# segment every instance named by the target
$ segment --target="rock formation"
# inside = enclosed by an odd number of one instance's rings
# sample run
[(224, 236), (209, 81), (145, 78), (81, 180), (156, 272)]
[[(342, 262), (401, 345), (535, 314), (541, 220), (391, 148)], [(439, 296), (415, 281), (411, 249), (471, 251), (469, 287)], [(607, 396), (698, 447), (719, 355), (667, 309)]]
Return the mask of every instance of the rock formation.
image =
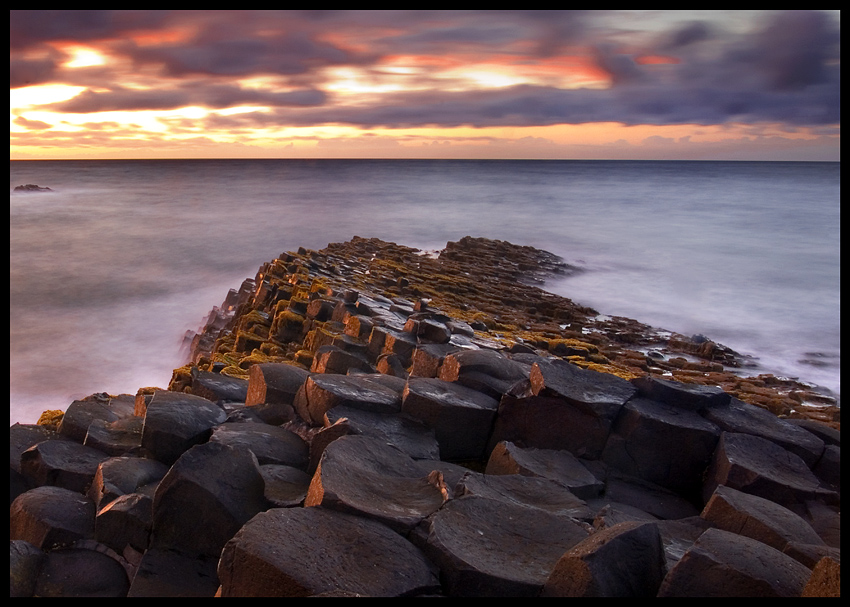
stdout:
[(10, 427), (10, 595), (15, 596), (784, 596), (840, 595), (840, 426), (838, 405), (802, 383), (765, 376), (745, 378), (746, 360), (719, 343), (663, 332), (628, 319), (606, 317), (539, 288), (549, 276), (577, 271), (547, 252), (497, 241), (465, 237), (434, 256), (392, 243), (358, 238), (320, 250), (282, 253), (230, 294), (189, 340), (190, 362), (175, 371), (168, 389), (144, 388), (136, 396), (96, 394), (43, 417), (42, 424)]

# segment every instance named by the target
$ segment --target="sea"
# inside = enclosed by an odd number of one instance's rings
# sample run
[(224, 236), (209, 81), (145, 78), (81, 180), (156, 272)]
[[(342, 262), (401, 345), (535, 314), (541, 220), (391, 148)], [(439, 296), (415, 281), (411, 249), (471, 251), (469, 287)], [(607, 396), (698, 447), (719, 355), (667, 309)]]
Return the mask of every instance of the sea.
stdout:
[[(183, 335), (202, 326), (208, 312), (267, 261), (299, 247), (317, 249), (358, 236), (375, 237), (432, 252), (467, 235), (534, 246), (556, 254), (584, 271), (546, 284), (544, 288), (611, 316), (625, 316), (671, 332), (702, 335), (753, 358), (757, 366), (747, 372), (793, 377), (840, 395), (840, 163), (810, 162), (492, 160), (276, 160), (10, 160), (10, 423), (35, 423), (44, 409), (64, 409), (74, 400), (96, 392), (135, 394), (140, 387), (167, 387), (173, 369), (184, 363)], [(13, 192), (15, 185), (49, 186), (51, 192)]]

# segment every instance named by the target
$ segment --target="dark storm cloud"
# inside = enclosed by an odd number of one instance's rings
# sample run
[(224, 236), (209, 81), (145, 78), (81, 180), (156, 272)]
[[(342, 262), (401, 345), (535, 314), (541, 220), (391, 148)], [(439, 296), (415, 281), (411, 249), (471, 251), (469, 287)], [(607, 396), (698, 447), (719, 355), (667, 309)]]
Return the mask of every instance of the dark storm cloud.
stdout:
[(46, 42), (63, 41), (83, 42), (98, 41), (118, 37), (130, 32), (161, 27), (166, 22), (170, 11), (142, 10), (10, 10), (10, 49), (14, 51), (35, 47)]
[(108, 111), (167, 110), (196, 105), (213, 109), (221, 109), (243, 105), (259, 105), (273, 107), (299, 107), (321, 105), (325, 100), (326, 94), (320, 90), (306, 89), (282, 92), (271, 92), (252, 89), (243, 89), (238, 86), (223, 84), (188, 83), (178, 87), (166, 90), (155, 89), (142, 91), (117, 87), (107, 92), (96, 92), (88, 90), (67, 101), (54, 104), (48, 107), (56, 111), (71, 113), (87, 113)]
[[(50, 109), (81, 113), (110, 110), (165, 109), (196, 105), (217, 109), (242, 105), (260, 105), (271, 109), (229, 118), (239, 124), (294, 125), (337, 123), (366, 127), (457, 126), (523, 126), (610, 121), (628, 124), (702, 124), (784, 122), (795, 125), (826, 125), (840, 122), (839, 24), (828, 14), (814, 11), (767, 12), (746, 34), (724, 31), (720, 22), (675, 22), (676, 11), (664, 12), (662, 16), (675, 18), (665, 32), (642, 33), (625, 15), (619, 29), (611, 25), (619, 13), (601, 11), (12, 11), (10, 78), (12, 86), (52, 81), (89, 86), (82, 94)], [(419, 76), (380, 74), (384, 78), (427, 79), (438, 71), (443, 58), (458, 62), (486, 59), (511, 63), (514, 70), (543, 58), (570, 54), (588, 57), (611, 80), (610, 88), (565, 89), (528, 85), (472, 91), (444, 90), (437, 83), (432, 90), (374, 95), (368, 105), (339, 106), (335, 96), (322, 93), (324, 68), (335, 66), (381, 67), (382, 57), (430, 53), (435, 58)], [(121, 59), (154, 83), (143, 90), (118, 87), (122, 75), (61, 68), (61, 58), (48, 42), (86, 41)], [(232, 79), (253, 76), (273, 77), (281, 85), (279, 92), (241, 88)], [(181, 31), (179, 37), (131, 39), (130, 32)], [(676, 60), (662, 65), (638, 61), (640, 56), (666, 54)]]

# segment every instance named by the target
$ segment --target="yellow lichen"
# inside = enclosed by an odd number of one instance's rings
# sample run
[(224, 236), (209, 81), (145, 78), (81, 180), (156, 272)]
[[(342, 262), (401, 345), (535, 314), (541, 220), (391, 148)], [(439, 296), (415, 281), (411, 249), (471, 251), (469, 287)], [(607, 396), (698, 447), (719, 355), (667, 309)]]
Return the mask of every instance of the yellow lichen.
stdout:
[(60, 410), (46, 410), (41, 415), (37, 423), (37, 425), (46, 427), (57, 431), (64, 416), (64, 412)]

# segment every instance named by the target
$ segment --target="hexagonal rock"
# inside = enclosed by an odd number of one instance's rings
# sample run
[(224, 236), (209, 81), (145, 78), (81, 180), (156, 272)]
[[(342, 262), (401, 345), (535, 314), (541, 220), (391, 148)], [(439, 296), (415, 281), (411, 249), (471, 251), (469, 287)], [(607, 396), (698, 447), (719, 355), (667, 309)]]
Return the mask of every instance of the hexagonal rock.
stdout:
[(458, 347), (452, 344), (420, 344), (412, 354), (412, 366), (409, 374), (420, 377), (437, 377), (440, 367), (446, 356), (459, 350)]
[(478, 459), (483, 456), (491, 432), (498, 407), (498, 401), (488, 395), (460, 384), (436, 378), (426, 378), (410, 377), (404, 389), (402, 408), (403, 412), (421, 421), (435, 430), (441, 458), (448, 460)]
[(497, 399), (507, 392), (514, 383), (528, 378), (529, 371), (527, 366), (512, 360), (499, 352), (489, 349), (467, 350), (452, 353), (447, 355), (440, 366), (439, 378), (449, 382), (455, 382), (484, 393)]
[(300, 597), (332, 592), (343, 592), (375, 597), (406, 596), (435, 592), (439, 586), (433, 567), (414, 545), (384, 525), (374, 520), (321, 508), (271, 509), (254, 517), (229, 541), (222, 552), (218, 568), (222, 597), (268, 596), (273, 597)]
[(448, 497), (441, 473), (424, 476), (412, 459), (396, 447), (368, 436), (344, 436), (331, 443), (325, 450), (314, 476), (304, 503), (305, 507), (316, 506), (352, 513), (375, 519), (400, 532), (408, 531), (439, 508)]
[(667, 520), (684, 518), (699, 515), (699, 509), (688, 499), (669, 489), (642, 479), (624, 474), (616, 470), (609, 469), (606, 476), (605, 499), (622, 504), (626, 504), (645, 512), (657, 518)]
[(607, 441), (613, 419), (592, 414), (561, 397), (534, 396), (531, 391), (531, 384), (526, 381), (514, 385), (501, 399), (494, 427), (487, 449), (492, 450), (499, 441), (510, 441), (530, 448), (551, 449), (562, 449), (587, 459), (598, 459)]
[(725, 431), (750, 434), (770, 440), (803, 459), (810, 468), (816, 464), (824, 450), (824, 442), (808, 430), (777, 417), (771, 412), (754, 405), (732, 398), (726, 405), (713, 407), (704, 412), (704, 417)]
[(179, 458), (159, 484), (154, 497), (151, 547), (177, 550), (196, 555), (216, 556), (237, 530), (254, 515), (268, 507), (264, 495), (264, 482), (255, 456), (248, 450), (238, 449), (219, 443), (207, 443), (190, 448)]
[(29, 448), (45, 440), (56, 437), (56, 432), (46, 427), (32, 424), (24, 424), (16, 423), (10, 426), (10, 468), (16, 472), (20, 472), (21, 455)]
[(10, 506), (10, 540), (24, 540), (37, 547), (48, 550), (58, 546), (68, 546), (80, 539), (92, 538), (94, 534), (96, 509), (92, 501), (80, 493), (59, 487), (49, 486), (41, 486), (30, 490), (18, 496)]
[(440, 459), (440, 451), (434, 430), (419, 420), (405, 414), (387, 414), (375, 413), (345, 406), (340, 406), (326, 412), (327, 425), (331, 425), (344, 418), (348, 421), (349, 429), (347, 433), (373, 436), (397, 447), (414, 459)]
[(214, 597), (219, 587), (219, 582), (216, 573), (218, 557), (200, 557), (170, 550), (151, 548), (144, 553), (127, 595), (129, 597)]
[(303, 420), (314, 425), (322, 425), (324, 414), (329, 410), (337, 406), (344, 405), (379, 413), (398, 413), (401, 409), (401, 394), (396, 390), (381, 383), (380, 379), (367, 375), (359, 375), (353, 376), (316, 374), (309, 377), (296, 398), (294, 407)]
[(830, 557), (823, 557), (815, 566), (812, 571), (812, 574), (801, 595), (803, 597), (840, 597), (840, 562)]
[(678, 491), (698, 493), (702, 482), (702, 476), (709, 463), (720, 436), (720, 429), (695, 412), (644, 398), (634, 398), (625, 404), (613, 427), (601, 458), (609, 465), (627, 473)]
[(125, 417), (132, 416), (132, 408), (117, 406), (111, 408), (109, 399), (93, 400), (78, 400), (71, 403), (66, 410), (59, 428), (60, 434), (80, 443), (84, 441), (89, 425), (95, 420), (100, 420), (106, 422), (113, 422)]
[(45, 552), (25, 540), (12, 540), (10, 542), (10, 598), (25, 597), (33, 597), (38, 576), (46, 556)]
[(537, 596), (557, 562), (563, 554), (588, 536), (588, 531), (579, 523), (570, 517), (556, 515), (537, 508), (472, 495), (450, 500), (438, 511), (424, 521), (411, 535), (411, 541), (422, 546), (424, 552), (439, 565), (446, 593), (453, 596)]
[(248, 388), (245, 401), (246, 406), (252, 406), (262, 404), (281, 404), (292, 405), (296, 394), (309, 376), (309, 372), (298, 366), (282, 363), (262, 363), (250, 367), (249, 372)]
[(119, 496), (143, 491), (147, 491), (152, 495), (154, 486), (164, 477), (168, 470), (168, 466), (158, 461), (144, 458), (126, 457), (113, 457), (101, 462), (98, 468), (88, 494), (98, 508), (107, 504)]
[(110, 457), (107, 454), (74, 441), (61, 438), (56, 438), (38, 443), (23, 453), (21, 457), (21, 471), (24, 476), (34, 480), (37, 485), (54, 485), (82, 493), (86, 493), (94, 478), (99, 464)]
[(666, 573), (663, 548), (660, 534), (656, 523), (634, 522), (624, 522), (594, 533), (568, 551), (559, 559), (542, 590), (541, 597), (654, 597)]
[(807, 500), (823, 496), (829, 497), (831, 493), (819, 488), (819, 482), (801, 458), (766, 439), (748, 434), (723, 432), (707, 473), (703, 489), (703, 498), (707, 502), (718, 485), (725, 485), (741, 491), (762, 497), (792, 509)]
[(193, 367), (191, 371), (192, 382), (191, 387), (191, 393), (215, 402), (221, 401), (232, 402), (245, 402), (247, 397), (249, 381), (243, 379), (206, 371)]
[(152, 522), (152, 497), (138, 493), (129, 493), (118, 497), (105, 505), (98, 512), (95, 524), (95, 539), (119, 553), (123, 553), (126, 546), (130, 546), (141, 553), (147, 548)]
[(824, 542), (804, 519), (790, 510), (776, 503), (758, 496), (748, 494), (722, 485), (717, 487), (700, 516), (718, 528), (755, 539), (783, 551), (790, 542), (825, 546)]
[(144, 426), (142, 436), (142, 446), (153, 458), (170, 465), (185, 451), (194, 445), (205, 442), (209, 437), (213, 428), (224, 422), (227, 416), (225, 410), (207, 399), (193, 395), (162, 390), (155, 392), (146, 409)]
[(636, 386), (642, 396), (674, 406), (694, 411), (706, 410), (716, 406), (721, 406), (729, 403), (731, 396), (719, 387), (696, 384), (688, 384), (647, 375), (643, 377), (632, 379), (631, 383)]
[(125, 597), (130, 585), (126, 571), (116, 560), (105, 554), (95, 550), (75, 548), (66, 548), (49, 552), (44, 563), (35, 588), (35, 595), (41, 597)]
[(260, 471), (265, 483), (264, 496), (273, 507), (294, 507), (302, 505), (307, 495), (311, 480), (311, 476), (300, 469), (284, 465), (269, 464), (260, 466)]
[(141, 439), (144, 420), (138, 417), (129, 417), (110, 422), (95, 419), (90, 423), (82, 444), (99, 450), (110, 455), (116, 456), (137, 451), (141, 445)]
[(532, 366), (529, 377), (532, 393), (536, 396), (560, 397), (592, 416), (613, 420), (621, 408), (637, 391), (635, 387), (627, 381), (614, 375), (581, 368), (559, 359), (548, 362), (538, 362)]
[(709, 529), (704, 532), (676, 565), (667, 574), (659, 590), (658, 597), (799, 597), (812, 573), (809, 569), (790, 557), (759, 541), (719, 529)]
[(517, 474), (497, 475), (476, 473), (470, 471), (464, 475), (454, 488), (454, 497), (462, 497), (468, 495), (475, 495), (541, 509), (556, 515), (565, 515), (577, 519), (589, 521), (593, 519), (593, 512), (586, 503), (560, 484), (547, 478)]
[(209, 442), (217, 442), (237, 448), (247, 449), (254, 453), (260, 465), (271, 464), (286, 465), (306, 470), (309, 459), (309, 447), (303, 439), (293, 432), (282, 427), (255, 423), (225, 423), (215, 428)]
[(567, 451), (561, 450), (537, 449), (532, 448), (524, 449), (510, 442), (503, 442), (498, 444), (491, 454), (486, 467), (486, 475), (508, 475), (517, 474), (550, 479), (564, 487), (578, 497), (585, 499), (598, 496), (604, 488), (603, 482), (598, 479), (573, 455)]

